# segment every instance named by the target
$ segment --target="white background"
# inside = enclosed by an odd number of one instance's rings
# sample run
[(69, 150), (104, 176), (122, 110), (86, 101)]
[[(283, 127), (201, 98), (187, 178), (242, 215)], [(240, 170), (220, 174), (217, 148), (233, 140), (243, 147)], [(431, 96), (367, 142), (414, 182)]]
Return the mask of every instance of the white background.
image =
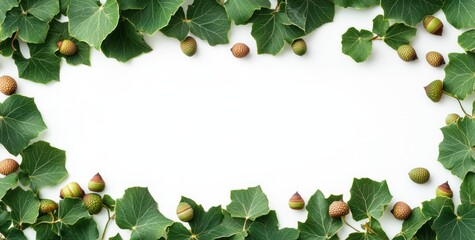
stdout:
[[(67, 152), (67, 167), (70, 177), (58, 187), (44, 189), (42, 196), (58, 200), (59, 189), (68, 182), (75, 181), (86, 187), (88, 180), (99, 171), (108, 184), (105, 193), (120, 198), (127, 187), (147, 186), (159, 204), (161, 212), (176, 221), (175, 208), (182, 194), (208, 207), (221, 204), (224, 208), (229, 202), (230, 190), (260, 185), (268, 196), (271, 208), (276, 209), (282, 227), (297, 227), (297, 222), (306, 220), (306, 212), (289, 210), (287, 203), (291, 195), (298, 190), (307, 201), (318, 188), (328, 195), (343, 194), (346, 201), (350, 199), (349, 191), (353, 178), (368, 177), (378, 181), (387, 180), (394, 199), (381, 222), (392, 238), (399, 230), (402, 222), (393, 219), (389, 211), (393, 203), (402, 200), (415, 207), (425, 200), (433, 198), (436, 186), (448, 180), (457, 195), (460, 182), (437, 162), (438, 146), (442, 139), (440, 129), (448, 112), (461, 113), (455, 100), (445, 97), (436, 105), (425, 96), (423, 86), (436, 79), (444, 79), (444, 69), (436, 69), (425, 63), (425, 54), (433, 49), (439, 51), (447, 58), (448, 52), (462, 52), (456, 41), (460, 32), (447, 24), (441, 12), (435, 14), (446, 23), (443, 37), (430, 35), (419, 24), (417, 37), (412, 42), (419, 55), (419, 61), (406, 63), (399, 59), (395, 51), (380, 41), (373, 42), (373, 53), (367, 62), (358, 64), (341, 52), (341, 35), (351, 26), (372, 30), (372, 18), (383, 11), (379, 8), (356, 10), (338, 8), (334, 22), (323, 26), (305, 38), (309, 49), (304, 57), (295, 56), (288, 45), (278, 56), (258, 55), (255, 42), (250, 34), (251, 26), (233, 26), (229, 35), (231, 44), (212, 47), (200, 39), (197, 54), (190, 58), (181, 53), (178, 42), (159, 33), (145, 39), (154, 50), (125, 64), (107, 58), (94, 49), (91, 56), (92, 66), (73, 67), (62, 62), (61, 81), (42, 86), (19, 78), (16, 67), (11, 59), (2, 59), (0, 73), (18, 78), (19, 94), (34, 98), (49, 128), (38, 137)], [(413, 184), (407, 176), (408, 170), (420, 166), (428, 168), (432, 174), (430, 182), (424, 185)], [(252, 53), (245, 59), (235, 59), (228, 49), (236, 42), (248, 43)], [(98, 218), (102, 229), (105, 220), (104, 210)], [(109, 237), (118, 233), (114, 225), (108, 232)], [(11, 157), (2, 147), (0, 153), (2, 158)], [(344, 237), (351, 231), (347, 226), (340, 237)], [(124, 238), (128, 238), (128, 232), (122, 232)]]

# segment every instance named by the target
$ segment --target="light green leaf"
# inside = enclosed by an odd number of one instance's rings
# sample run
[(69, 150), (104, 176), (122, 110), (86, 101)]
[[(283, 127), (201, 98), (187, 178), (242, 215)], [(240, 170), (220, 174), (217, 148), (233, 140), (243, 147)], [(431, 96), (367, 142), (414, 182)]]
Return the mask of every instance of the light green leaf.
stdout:
[(471, 30), (470, 30), (463, 33), (458, 37), (458, 42), (461, 47), (466, 51), (471, 51), (475, 50), (475, 40), (474, 42), (475, 36), (475, 29)]
[(473, 172), (468, 172), (465, 177), (461, 185), (460, 190), (460, 194), (461, 202), (464, 203), (475, 205), (475, 173)]
[(66, 198), (63, 200), (59, 201), (58, 213), (58, 217), (61, 223), (65, 224), (66, 225), (73, 225), (80, 220), (80, 219), (85, 218), (90, 216), (86, 207), (83, 202), (80, 198)]
[(459, 0), (446, 0), (444, 5), (443, 10), (446, 16), (448, 22), (458, 29), (475, 27), (475, 1)]
[(382, 37), (382, 36), (386, 35), (386, 31), (389, 29), (390, 25), (389, 20), (385, 19), (383, 15), (379, 15), (373, 19), (373, 27), (372, 29), (373, 33), (377, 35)]
[(392, 48), (396, 50), (402, 45), (409, 44), (410, 40), (416, 35), (417, 30), (414, 28), (407, 26), (404, 24), (400, 23), (396, 23), (388, 28), (383, 38), (384, 38), (384, 42)]
[[(119, 8), (116, 0), (107, 0), (102, 6), (98, 0), (71, 0), (68, 11), (69, 23), (69, 29), (70, 35), (79, 40), (87, 43), (94, 48), (99, 49), (103, 40), (116, 28), (119, 18)], [(94, 32), (90, 30), (94, 28)]]
[(18, 180), (18, 176), (15, 174), (11, 174), (9, 175), (4, 177), (0, 179), (0, 200), (4, 197), (8, 190), (12, 189), (17, 184)]
[(23, 9), (25, 12), (34, 16), (40, 20), (47, 23), (52, 20), (55, 16), (55, 15), (59, 13), (59, 1), (57, 0), (30, 0), (26, 1), (20, 1), (22, 4)]
[(367, 30), (363, 30), (359, 31), (353, 27), (347, 30), (342, 36), (342, 52), (352, 58), (357, 62), (361, 62), (366, 60), (371, 54), (372, 50), (372, 43), (373, 33)]
[(116, 224), (122, 229), (128, 229), (132, 231), (130, 238), (131, 240), (138, 239), (157, 239), (163, 236), (166, 232), (166, 230), (173, 222), (162, 215), (158, 209), (158, 205), (151, 195), (147, 188), (133, 187), (126, 190), (122, 198), (116, 200)]
[(462, 240), (473, 239), (475, 236), (475, 206), (468, 204), (463, 204), (458, 207), (456, 216), (449, 207), (444, 207), (441, 212), (439, 217), (435, 220), (432, 226), (437, 234), (438, 239)]
[[(178, 9), (184, 2), (184, 0), (150, 0), (145, 2), (146, 4), (143, 9), (139, 9), (128, 10), (122, 13), (131, 23), (135, 25), (136, 29), (151, 35), (167, 25), (170, 20), (171, 16), (175, 14)], [(135, 4), (134, 8), (140, 4)], [(126, 6), (131, 9), (132, 6)]]
[(0, 25), (5, 20), (6, 16), (6, 12), (12, 9), (13, 8), (18, 6), (18, 1), (16, 0), (2, 0), (4, 1), (0, 1)]
[(326, 23), (332, 22), (335, 14), (335, 8), (334, 4), (332, 0), (287, 0), (286, 5), (286, 11), (291, 23), (303, 30), (308, 34), (317, 28), (321, 26)]
[(144, 41), (142, 34), (138, 32), (130, 22), (126, 20), (119, 20), (119, 23), (116, 29), (110, 34), (107, 37), (102, 44), (101, 49), (104, 55), (110, 58), (114, 58), (121, 62), (126, 62), (133, 58), (145, 53), (149, 52), (153, 49)]
[(393, 19), (401, 21), (405, 23), (410, 26), (414, 26), (422, 20), (424, 16), (431, 15), (440, 10), (443, 4), (443, 0), (426, 0), (422, 1), (406, 0), (400, 0), (396, 1), (392, 0), (381, 0), (381, 5), (384, 11), (384, 16), (389, 19)]
[(381, 0), (334, 0), (335, 4), (337, 5), (345, 8), (350, 7), (359, 9), (364, 8), (366, 8), (379, 5), (380, 1)]
[(68, 240), (86, 240), (97, 239), (99, 238), (99, 234), (98, 230), (97, 225), (93, 218), (89, 217), (87, 218), (83, 218), (78, 221), (78, 222), (71, 226), (66, 226), (61, 229), (61, 239)]
[(15, 224), (21, 225), (26, 224), (33, 224), (38, 216), (39, 212), (40, 203), (35, 193), (30, 190), (26, 191), (18, 187), (8, 192), (5, 196), (4, 196), (2, 200), (5, 204), (9, 206), (11, 210), (11, 218)]
[(46, 186), (55, 186), (64, 180), (68, 175), (65, 165), (66, 158), (65, 151), (52, 147), (48, 142), (40, 141), (31, 145), (21, 152), (22, 160), (20, 170), (28, 177), (30, 182), (36, 188), (40, 188)]
[(231, 215), (232, 217), (248, 219), (253, 221), (257, 218), (265, 215), (269, 213), (270, 209), (268, 200), (266, 196), (263, 192), (260, 186), (256, 186), (243, 190), (235, 190), (231, 191), (231, 203), (227, 206), (227, 210)]
[(450, 93), (463, 100), (470, 94), (473, 92), (475, 81), (475, 53), (470, 52), (465, 54), (463, 53), (449, 53), (449, 64), (445, 68), (444, 90)]
[(396, 235), (396, 239), (403, 239), (401, 240), (409, 239), (409, 240), (413, 239), (413, 238), (417, 232), (424, 224), (430, 220), (430, 217), (425, 217), (420, 207), (416, 207), (418, 208), (413, 209), (412, 214), (408, 219), (403, 222), (402, 228), (401, 232)]
[(351, 195), (351, 199), (348, 201), (353, 217), (357, 221), (362, 220), (366, 218), (374, 218), (379, 219), (383, 214), (385, 208), (392, 201), (392, 196), (388, 188), (386, 181), (378, 182), (367, 178), (357, 179), (355, 178), (352, 186), (350, 191)]
[(342, 222), (340, 218), (331, 218), (328, 212), (328, 207), (333, 201), (337, 201), (342, 199), (342, 195), (336, 196), (332, 195), (326, 199), (322, 192), (319, 189), (309, 200), (306, 208), (308, 212), (307, 221), (306, 219), (305, 223), (299, 222), (298, 224), (298, 228), (300, 231), (300, 240), (322, 240), (331, 239), (335, 236), (342, 226)]
[(422, 204), (422, 211), (425, 216), (429, 217), (434, 219), (438, 217), (441, 211), (444, 207), (448, 207), (453, 210), (455, 209), (454, 204), (451, 198), (443, 197), (437, 197), (428, 201), (424, 201)]
[(473, 147), (475, 146), (475, 120), (466, 117), (458, 121), (457, 124), (451, 124), (441, 129), (444, 137), (439, 146), (439, 152), (438, 161), (441, 162), (444, 167), (460, 178), (464, 178), (467, 173), (475, 169), (475, 161), (474, 156), (475, 152)]
[(6, 99), (3, 103), (0, 103), (0, 133), (0, 142), (7, 150), (9, 152), (14, 155), (18, 155), (23, 149), (27, 147), (29, 143), (33, 138), (37, 137), (40, 132), (46, 129), (46, 125), (43, 121), (42, 117), (36, 106), (33, 99), (18, 95), (12, 95)]
[(241, 24), (245, 24), (251, 17), (256, 10), (260, 10), (262, 8), (269, 8), (271, 4), (270, 4), (269, 0), (227, 0), (224, 5), (227, 13), (230, 19), (234, 21), (237, 25)]

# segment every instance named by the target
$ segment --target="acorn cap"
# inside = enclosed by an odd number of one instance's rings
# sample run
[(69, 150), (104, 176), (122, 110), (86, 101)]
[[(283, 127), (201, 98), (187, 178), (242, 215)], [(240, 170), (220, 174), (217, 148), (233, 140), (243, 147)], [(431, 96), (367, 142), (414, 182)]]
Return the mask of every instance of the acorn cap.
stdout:
[(88, 188), (90, 191), (97, 192), (101, 192), (104, 190), (105, 186), (105, 182), (102, 177), (98, 172), (97, 174), (92, 177), (88, 184)]
[(297, 192), (292, 195), (293, 196), (289, 199), (289, 203), (288, 203), (290, 208), (295, 210), (299, 210), (304, 208), (305, 204), (305, 202), (301, 196), (298, 192)]
[(345, 216), (349, 214), (349, 208), (348, 204), (343, 201), (335, 201), (331, 203), (329, 207), (329, 213), (330, 217), (335, 218), (339, 218)]
[(436, 192), (436, 196), (439, 197), (445, 197), (452, 198), (453, 196), (453, 191), (452, 191), (448, 182), (445, 182), (437, 187)]

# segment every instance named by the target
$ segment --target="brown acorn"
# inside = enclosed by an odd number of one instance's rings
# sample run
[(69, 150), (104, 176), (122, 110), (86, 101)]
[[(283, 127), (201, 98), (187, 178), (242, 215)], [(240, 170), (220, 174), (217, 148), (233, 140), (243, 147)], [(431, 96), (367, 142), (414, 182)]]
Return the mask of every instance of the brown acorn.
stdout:
[(424, 28), (430, 33), (436, 35), (442, 35), (443, 31), (443, 23), (437, 18), (433, 16), (426, 16), (425, 18), (424, 16), (423, 22)]
[(444, 57), (439, 52), (433, 51), (431, 51), (426, 54), (426, 59), (429, 64), (434, 67), (439, 67), (446, 63), (445, 62)]
[(1, 92), (6, 95), (11, 95), (15, 93), (17, 89), (17, 84), (15, 80), (11, 76), (5, 75), (0, 77), (0, 92)]
[(305, 204), (305, 202), (301, 196), (298, 192), (297, 192), (293, 194), (288, 203), (290, 208), (295, 210), (299, 210), (304, 208)]
[(329, 207), (329, 213), (330, 217), (334, 218), (338, 218), (343, 217), (349, 214), (349, 208), (348, 204), (343, 201), (335, 201), (331, 203)]
[(60, 190), (60, 198), (82, 198), (84, 195), (84, 191), (80, 186), (79, 184), (75, 182), (72, 182), (68, 184)]
[(410, 206), (407, 204), (403, 202), (399, 201), (394, 205), (392, 210), (391, 211), (395, 218), (399, 220), (405, 220), (409, 218), (412, 214), (412, 210)]
[(105, 186), (105, 182), (102, 177), (98, 172), (97, 174), (93, 176), (91, 180), (90, 180), (88, 184), (88, 188), (90, 191), (97, 192), (101, 192), (104, 190)]
[(19, 167), (19, 166), (18, 162), (13, 159), (8, 158), (3, 160), (0, 163), (0, 174), (5, 175), (5, 176), (10, 174), (16, 172)]
[(242, 43), (235, 43), (231, 49), (232, 54), (237, 58), (243, 58), (247, 56), (249, 54), (250, 50), (248, 46), (246, 44)]
[(64, 40), (58, 42), (57, 45), (61, 54), (67, 56), (71, 56), (77, 53), (77, 45), (72, 41), (68, 39), (64, 39)]
[(445, 182), (437, 187), (436, 192), (436, 196), (439, 197), (445, 197), (452, 198), (453, 196), (453, 191), (452, 191), (448, 182)]

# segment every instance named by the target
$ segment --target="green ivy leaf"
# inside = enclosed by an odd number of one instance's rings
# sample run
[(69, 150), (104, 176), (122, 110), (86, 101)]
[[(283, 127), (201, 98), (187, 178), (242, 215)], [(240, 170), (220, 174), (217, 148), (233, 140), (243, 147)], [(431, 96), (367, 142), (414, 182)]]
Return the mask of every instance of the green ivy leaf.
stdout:
[(377, 35), (382, 37), (382, 36), (386, 35), (386, 33), (390, 26), (389, 20), (385, 19), (383, 15), (379, 15), (373, 19), (373, 27), (372, 29), (373, 33)]
[(432, 223), (433, 222), (429, 221), (418, 230), (420, 231), (418, 231), (413, 239), (416, 240), (436, 240), (436, 234), (431, 227)]
[(359, 9), (364, 8), (366, 8), (379, 5), (380, 1), (381, 0), (334, 0), (335, 4), (337, 5), (345, 8), (350, 7)]
[(475, 145), (475, 120), (468, 118), (460, 119), (457, 124), (453, 124), (446, 126), (441, 129), (444, 137), (439, 146), (439, 154), (438, 161), (441, 162), (444, 167), (460, 178), (464, 178), (467, 173), (475, 169), (475, 161), (474, 156), (475, 152), (473, 148)]
[(66, 158), (65, 151), (52, 147), (48, 142), (40, 141), (31, 145), (21, 152), (22, 160), (20, 170), (28, 177), (30, 182), (36, 188), (40, 188), (46, 186), (55, 186), (64, 180), (68, 175), (65, 165)]
[[(54, 224), (47, 223), (43, 223), (41, 224), (36, 224), (32, 227), (36, 232), (36, 240), (60, 240), (60, 236), (58, 235), (59, 231), (58, 227), (58, 223)], [(50, 222), (54, 221), (50, 215), (46, 214), (47, 215), (40, 216), (37, 220), (37, 222)]]
[(108, 208), (109, 210), (114, 211), (116, 203), (116, 202), (110, 195), (106, 194), (105, 193), (102, 199), (104, 206)]
[(161, 31), (164, 35), (178, 39), (180, 42), (184, 40), (188, 35), (190, 28), (189, 24), (187, 23), (185, 13), (182, 7), (180, 7), (175, 14), (171, 19), (168, 25), (162, 29), (161, 30)]
[(372, 50), (372, 43), (373, 33), (367, 30), (363, 30), (359, 31), (353, 27), (347, 30), (342, 36), (342, 52), (350, 57), (357, 62), (361, 62), (366, 60), (371, 54)]
[(256, 40), (258, 53), (262, 54), (266, 53), (276, 55), (282, 50), (286, 42), (290, 43), (294, 40), (306, 34), (297, 27), (293, 26), (287, 14), (283, 12), (276, 12), (271, 9), (263, 9), (256, 12), (250, 21), (253, 22), (251, 34), (254, 38)]
[(412, 214), (408, 219), (403, 222), (402, 228), (401, 232), (397, 234), (394, 240), (401, 240), (412, 239), (420, 228), (431, 219), (430, 217), (426, 217), (423, 213), (420, 207), (418, 207), (413, 209)]
[[(130, 10), (123, 12), (123, 15), (133, 23), (138, 30), (146, 33), (151, 35), (167, 25), (171, 18), (179, 8), (184, 2), (184, 0), (151, 0), (147, 1), (140, 1), (146, 3), (142, 9), (134, 9), (128, 6)], [(133, 6), (134, 7), (138, 7), (140, 3)]]
[(87, 217), (89, 218), (83, 218), (78, 221), (78, 222), (71, 226), (66, 226), (61, 228), (61, 239), (68, 240), (86, 240), (97, 239), (99, 238), (99, 234), (96, 223), (92, 217)]
[(119, 233), (118, 233), (113, 237), (109, 238), (109, 240), (122, 240), (123, 239)]
[(66, 198), (60, 201), (59, 200), (58, 213), (58, 217), (61, 222), (62, 223), (66, 225), (73, 225), (81, 219), (86, 218), (90, 216), (86, 207), (81, 199), (77, 198)]
[[(59, 11), (59, 2), (56, 0), (31, 0), (27, 1), (20, 1), (20, 6), (14, 8), (7, 12), (3, 21), (0, 27), (0, 42), (12, 36), (13, 32), (18, 32), (18, 38), (28, 43), (43, 43), (48, 33), (49, 26), (48, 24)], [(24, 11), (28, 14), (23, 14)], [(9, 3), (7, 7), (11, 6)]]
[(435, 220), (432, 226), (437, 234), (438, 239), (462, 240), (466, 240), (467, 237), (472, 238), (475, 234), (475, 206), (468, 204), (463, 204), (458, 207), (456, 216), (449, 207), (444, 207), (441, 212), (439, 217)]
[(422, 211), (425, 216), (429, 217), (434, 219), (438, 217), (443, 208), (448, 207), (453, 211), (455, 209), (454, 204), (451, 198), (443, 197), (437, 197), (428, 201), (424, 201), (422, 204)]
[(118, 0), (118, 5), (119, 3), (120, 10), (126, 10), (137, 9), (135, 10), (143, 9), (147, 6), (148, 2), (148, 0)]
[(335, 14), (335, 6), (332, 0), (287, 0), (286, 4), (286, 11), (291, 23), (303, 30), (307, 34), (326, 23), (332, 22)]
[[(68, 11), (69, 23), (69, 29), (70, 35), (81, 41), (84, 41), (94, 48), (99, 49), (103, 40), (116, 28), (119, 18), (119, 8), (116, 0), (107, 0), (102, 6), (98, 0), (71, 0)], [(95, 29), (92, 32), (91, 29)]]
[(463, 33), (458, 37), (458, 42), (461, 47), (466, 51), (471, 51), (475, 50), (475, 41), (472, 40), (475, 39), (475, 29), (471, 30), (470, 30)]
[(473, 172), (468, 172), (465, 176), (460, 188), (460, 194), (461, 202), (464, 203), (475, 205), (475, 173)]
[(60, 8), (60, 13), (65, 16), (67, 16), (67, 13), (69, 8), (70, 0), (59, 0)]
[(270, 4), (269, 0), (227, 0), (224, 5), (229, 18), (234, 21), (237, 25), (241, 24), (245, 24), (251, 17), (255, 11), (264, 8), (270, 8), (271, 4)]
[(441, 9), (443, 4), (443, 0), (426, 0), (422, 1), (406, 0), (401, 0), (397, 1), (391, 0), (381, 0), (381, 6), (384, 11), (384, 15), (386, 18), (398, 20), (403, 22), (410, 26), (414, 26), (422, 20), (424, 16), (431, 15)]
[(130, 22), (126, 20), (122, 19), (119, 23), (116, 29), (110, 34), (107, 37), (102, 44), (101, 49), (105, 56), (110, 58), (114, 58), (121, 62), (126, 62), (133, 58), (138, 56), (144, 53), (149, 53), (152, 49), (144, 40), (142, 34), (138, 32)]
[(56, 54), (65, 58), (68, 64), (75, 65), (83, 64), (89, 66), (90, 66), (90, 47), (87, 43), (79, 41), (73, 38), (69, 35), (68, 26), (68, 22), (61, 22), (54, 20), (50, 23), (50, 29), (49, 33), (50, 35), (50, 40), (48, 41), (51, 45), (52, 51), (57, 52), (57, 42), (62, 41), (60, 40), (68, 39), (72, 41), (76, 44), (78, 49), (77, 53), (71, 56), (67, 56), (61, 55), (58, 51)]
[(28, 240), (24, 234), (23, 231), (16, 228), (10, 228), (6, 235), (6, 239), (24, 240)]
[(458, 29), (475, 27), (475, 1), (455, 0), (446, 0), (444, 5), (443, 10), (446, 16), (448, 22)]
[(5, 196), (4, 196), (2, 200), (5, 204), (9, 206), (11, 210), (11, 218), (15, 224), (21, 225), (26, 224), (33, 224), (38, 216), (39, 212), (40, 203), (35, 193), (30, 190), (26, 191), (18, 187), (8, 192)]
[(243, 190), (235, 190), (231, 191), (231, 202), (226, 208), (232, 217), (242, 218), (253, 221), (257, 218), (268, 214), (270, 210), (268, 200), (266, 196), (263, 192), (260, 186), (256, 186)]
[(128, 229), (132, 231), (130, 239), (132, 240), (137, 239), (157, 239), (165, 235), (166, 230), (173, 222), (165, 217), (159, 212), (157, 203), (153, 198), (147, 188), (135, 187), (126, 190), (122, 198), (116, 200), (116, 224), (122, 229)]
[(46, 129), (46, 127), (33, 99), (18, 95), (12, 95), (6, 99), (3, 103), (0, 103), (0, 132), (2, 133), (0, 136), (0, 142), (7, 150), (9, 152), (14, 155), (18, 155), (29, 143), (33, 138), (37, 137), (40, 132)]
[(387, 240), (389, 239), (387, 235), (382, 228), (381, 225), (376, 219), (372, 218), (368, 223), (362, 225), (362, 227), (365, 231), (363, 232), (359, 232), (351, 233), (346, 240)]
[(355, 178), (352, 186), (350, 191), (351, 195), (351, 199), (348, 201), (353, 217), (357, 221), (362, 220), (366, 218), (374, 218), (379, 219), (383, 214), (385, 207), (392, 201), (392, 196), (389, 191), (386, 181), (378, 182), (367, 178), (357, 179)]
[(463, 53), (449, 53), (449, 64), (445, 68), (444, 90), (450, 93), (463, 100), (470, 94), (473, 92), (475, 81), (475, 53), (470, 52), (465, 54)]
[(0, 54), (5, 57), (9, 57), (13, 54), (14, 50), (12, 46), (12, 40), (13, 39), (9, 38), (2, 41), (0, 43)]
[(300, 240), (323, 240), (336, 238), (337, 239), (336, 235), (339, 230), (342, 226), (342, 222), (340, 218), (331, 218), (328, 212), (328, 208), (330, 204), (334, 201), (341, 200), (342, 196), (340, 195), (336, 196), (332, 195), (326, 199), (323, 193), (318, 189), (315, 194), (313, 194), (309, 200), (306, 208), (308, 212), (307, 221), (306, 219), (305, 223), (299, 222), (298, 224), (298, 228), (300, 231)]
[(415, 36), (417, 31), (415, 28), (407, 26), (401, 23), (397, 23), (389, 27), (384, 35), (384, 42), (392, 48), (396, 50), (402, 45), (407, 44), (409, 44), (410, 40)]
[(295, 229), (289, 228), (279, 229), (277, 226), (265, 224), (260, 222), (255, 222), (250, 225), (249, 231), (249, 236), (245, 239), (252, 240), (295, 240), (299, 238), (299, 231)]
[(233, 236), (235, 240), (240, 239), (244, 239), (248, 234), (247, 232), (249, 228), (249, 222), (244, 219), (240, 218), (233, 218), (227, 211), (223, 210), (222, 213), (224, 216), (223, 220), (219, 226), (217, 226), (210, 231), (209, 234), (212, 238), (219, 239)]
[(0, 199), (2, 199), (4, 197), (8, 190), (12, 189), (17, 184), (18, 180), (18, 176), (15, 174), (11, 174), (7, 176), (4, 176), (6, 177), (0, 179)]
[(2, 0), (4, 1), (0, 1), (0, 25), (5, 20), (6, 16), (6, 12), (12, 9), (13, 8), (18, 6), (18, 1), (16, 0)]

